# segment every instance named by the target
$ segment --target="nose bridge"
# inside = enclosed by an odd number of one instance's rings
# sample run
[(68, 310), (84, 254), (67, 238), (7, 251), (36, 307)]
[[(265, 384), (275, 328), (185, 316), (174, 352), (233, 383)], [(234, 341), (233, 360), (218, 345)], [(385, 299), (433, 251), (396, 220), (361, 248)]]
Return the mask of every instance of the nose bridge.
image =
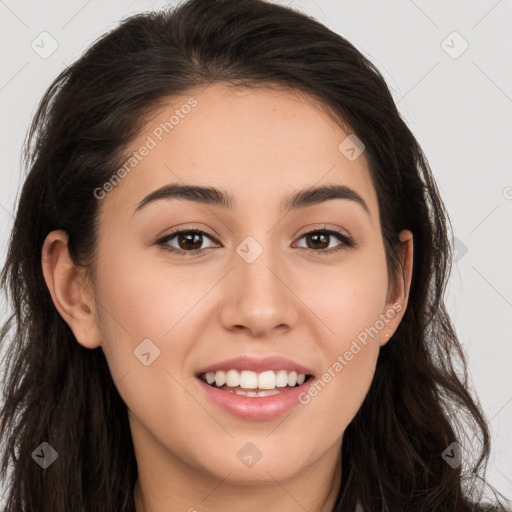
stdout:
[[(254, 237), (249, 236), (237, 247), (236, 251), (241, 261), (237, 262), (238, 271), (236, 280), (240, 280), (241, 293), (256, 304), (260, 308), (266, 305), (274, 307), (273, 303), (278, 304), (280, 300), (286, 300), (283, 296), (283, 285), (276, 275), (276, 269), (282, 267), (277, 260), (278, 251), (271, 247), (272, 241), (272, 236), (266, 236), (262, 243), (258, 242)], [(243, 290), (244, 286), (248, 289)]]
[(294, 294), (289, 291), (290, 283), (286, 284), (287, 277), (283, 258), (279, 250), (270, 247), (272, 236), (268, 234), (258, 236), (261, 243), (253, 236), (248, 236), (236, 247), (237, 259), (235, 266), (231, 274), (229, 286), (229, 299), (225, 305), (223, 319), (226, 323), (226, 327), (239, 326), (247, 327), (254, 333), (263, 332), (281, 325), (291, 326), (295, 321), (297, 317)]

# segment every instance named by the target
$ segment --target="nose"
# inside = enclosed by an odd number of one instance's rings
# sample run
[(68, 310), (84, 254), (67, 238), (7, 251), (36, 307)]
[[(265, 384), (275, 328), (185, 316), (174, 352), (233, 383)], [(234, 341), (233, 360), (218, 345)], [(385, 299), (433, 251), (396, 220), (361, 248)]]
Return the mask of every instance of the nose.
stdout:
[(299, 316), (298, 308), (301, 302), (295, 292), (290, 273), (286, 272), (283, 264), (279, 265), (275, 258), (271, 256), (270, 251), (265, 251), (250, 263), (236, 255), (234, 268), (229, 274), (224, 284), (227, 290), (221, 313), (221, 320), (225, 328), (229, 330), (239, 330), (246, 329), (255, 337), (263, 337), (271, 335), (273, 330), (279, 329), (283, 331), (291, 329), (296, 323)]

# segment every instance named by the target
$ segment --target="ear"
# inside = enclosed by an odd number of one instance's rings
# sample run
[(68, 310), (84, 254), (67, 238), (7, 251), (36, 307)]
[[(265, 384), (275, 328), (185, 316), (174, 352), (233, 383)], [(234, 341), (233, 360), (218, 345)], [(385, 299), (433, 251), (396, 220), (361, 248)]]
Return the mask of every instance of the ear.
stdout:
[(394, 291), (387, 300), (383, 313), (381, 317), (384, 321), (384, 327), (381, 331), (380, 336), (380, 346), (386, 344), (395, 332), (403, 317), (407, 306), (411, 281), (413, 264), (413, 235), (411, 231), (407, 230), (402, 230), (399, 235), (399, 240), (401, 244), (401, 274), (396, 283), (391, 283), (390, 288)]
[(94, 314), (94, 305), (93, 296), (91, 292), (92, 288), (85, 275), (84, 269), (76, 266), (71, 259), (68, 249), (68, 234), (62, 230), (51, 231), (45, 240), (42, 251), (42, 267), (44, 278), (55, 306), (59, 313), (74, 333), (76, 340), (85, 347), (92, 349), (101, 345), (100, 335)]

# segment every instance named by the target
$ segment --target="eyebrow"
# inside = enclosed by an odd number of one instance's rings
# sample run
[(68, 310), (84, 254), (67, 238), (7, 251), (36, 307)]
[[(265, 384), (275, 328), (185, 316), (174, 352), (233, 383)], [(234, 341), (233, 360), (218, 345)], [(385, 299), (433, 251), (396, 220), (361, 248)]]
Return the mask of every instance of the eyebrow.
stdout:
[[(233, 196), (226, 191), (212, 187), (182, 184), (169, 184), (152, 192), (139, 202), (135, 212), (139, 211), (154, 202), (166, 199), (179, 199), (191, 201), (201, 204), (219, 206), (229, 210), (235, 210), (237, 202)], [(370, 217), (370, 212), (366, 203), (360, 195), (348, 186), (331, 184), (318, 187), (312, 187), (301, 190), (284, 199), (281, 204), (281, 212), (286, 213), (298, 209), (322, 203), (329, 200), (338, 199), (344, 199), (353, 201), (361, 206)]]

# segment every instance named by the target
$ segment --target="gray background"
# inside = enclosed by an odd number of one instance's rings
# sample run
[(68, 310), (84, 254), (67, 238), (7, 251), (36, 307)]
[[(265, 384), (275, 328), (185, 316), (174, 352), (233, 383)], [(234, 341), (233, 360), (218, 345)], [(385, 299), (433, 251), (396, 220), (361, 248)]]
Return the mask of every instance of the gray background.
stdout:
[[(512, 38), (512, 3), (508, 1), (373, 1), (296, 1), (282, 3), (306, 12), (345, 37), (375, 63), (385, 77), (401, 112), (427, 155), (452, 221), (457, 255), (447, 293), (447, 304), (468, 358), (471, 380), (490, 423), (493, 439), (493, 448), (488, 471), (489, 482), (508, 497), (512, 497), (512, 274), (510, 267), (512, 252), (512, 153), (512, 73), (511, 60)], [(1, 110), (0, 137), (1, 148), (0, 187), (0, 263), (4, 261), (12, 214), (20, 183), (20, 150), (30, 120), (45, 89), (63, 68), (80, 56), (89, 44), (127, 15), (164, 5), (163, 1), (28, 1), (0, 0), (0, 106)], [(52, 40), (41, 33), (47, 31), (57, 43), (59, 48), (43, 59), (31, 45), (40, 53), (51, 50)], [(2, 296), (0, 319), (5, 319), (6, 306)]]

